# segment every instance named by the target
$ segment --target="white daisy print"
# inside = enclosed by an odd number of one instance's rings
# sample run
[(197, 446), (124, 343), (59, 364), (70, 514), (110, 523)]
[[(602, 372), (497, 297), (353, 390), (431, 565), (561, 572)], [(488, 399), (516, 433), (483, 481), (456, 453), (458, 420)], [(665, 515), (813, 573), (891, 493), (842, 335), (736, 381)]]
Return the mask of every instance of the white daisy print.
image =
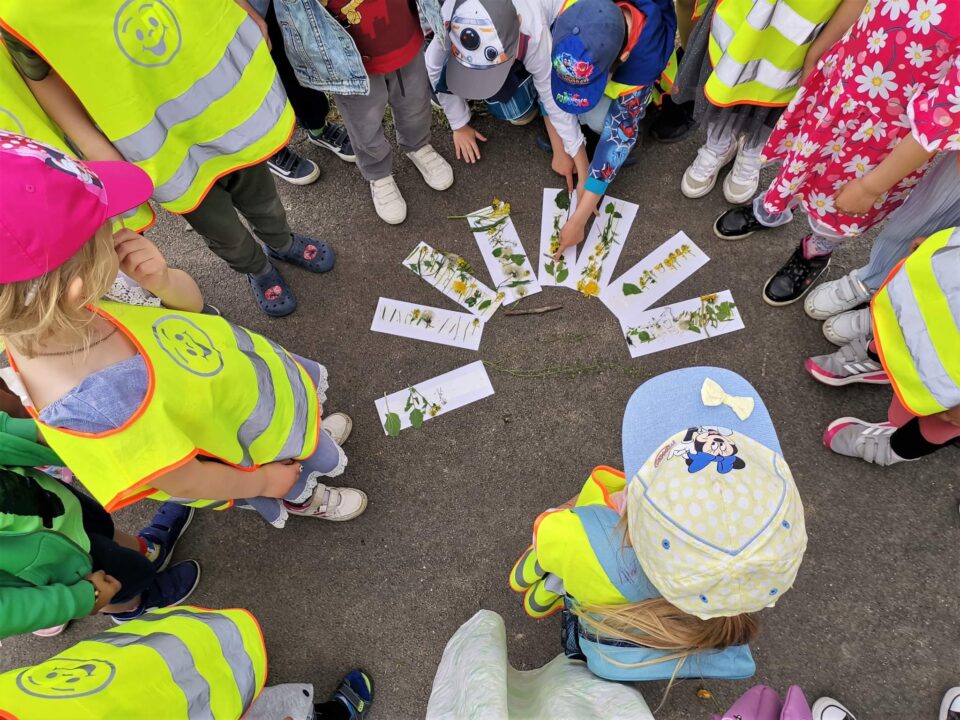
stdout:
[(947, 96), (947, 100), (950, 104), (950, 112), (954, 114), (960, 114), (960, 89), (955, 89)]
[(909, 43), (905, 49), (905, 54), (911, 65), (917, 68), (921, 68), (932, 58), (932, 49), (927, 49), (918, 42), (914, 41)]
[(812, 171), (817, 174), (822, 174), (826, 172), (827, 164), (822, 162), (814, 165)]
[(796, 147), (796, 142), (797, 136), (792, 133), (788, 133), (780, 142), (777, 150), (778, 154), (788, 153), (793, 151)]
[(941, 63), (933, 75), (933, 79), (938, 82), (943, 80), (947, 75), (947, 74), (952, 67), (954, 63), (953, 59), (948, 59), (941, 62)]
[(834, 202), (833, 198), (825, 193), (819, 192), (814, 192), (809, 195), (808, 202), (809, 209), (815, 212), (821, 217), (835, 210)]
[(867, 42), (867, 46), (869, 51), (874, 54), (879, 53), (886, 45), (888, 34), (882, 29), (877, 29), (869, 35)]
[(864, 229), (857, 223), (850, 224), (840, 224), (840, 230), (842, 234), (849, 237), (852, 236), (857, 236), (863, 233)]
[(872, 67), (862, 66), (861, 73), (855, 79), (859, 84), (858, 89), (861, 93), (865, 93), (872, 99), (879, 97), (885, 100), (889, 99), (891, 90), (895, 90), (900, 86), (894, 80), (896, 74), (893, 70), (885, 72), (883, 64), (877, 60)]
[(822, 124), (826, 124), (826, 122), (831, 112), (830, 108), (823, 106), (818, 106), (814, 112), (814, 116), (817, 121)]
[(831, 161), (836, 162), (842, 159), (846, 155), (844, 139), (839, 138), (834, 138), (831, 142), (824, 146), (821, 154), (829, 158)]
[(909, 0), (883, 0), (883, 5), (881, 9), (881, 15), (889, 15), (891, 20), (897, 20), (901, 14), (906, 14), (909, 10)]
[(908, 13), (907, 28), (921, 34), (928, 34), (933, 26), (940, 24), (943, 12), (947, 7), (946, 3), (935, 0), (918, 0), (916, 7)]
[(855, 174), (857, 178), (861, 177), (874, 167), (870, 160), (869, 156), (858, 154), (848, 160), (844, 165), (845, 172)]
[[(876, 4), (877, 0), (868, 0), (857, 23), (857, 28), (860, 30), (864, 30), (874, 18), (876, 13)], [(848, 35), (850, 32), (848, 29)]]
[(848, 55), (844, 60), (841, 70), (841, 77), (844, 79), (849, 79), (854, 73), (856, 66), (856, 62), (853, 56)]
[(788, 171), (792, 174), (799, 174), (805, 172), (808, 166), (808, 163), (801, 160), (796, 160), (790, 163)]
[(879, 120), (873, 120), (871, 119), (864, 122), (857, 130), (852, 138), (855, 141), (875, 139), (879, 140), (883, 138), (887, 135), (887, 123)]

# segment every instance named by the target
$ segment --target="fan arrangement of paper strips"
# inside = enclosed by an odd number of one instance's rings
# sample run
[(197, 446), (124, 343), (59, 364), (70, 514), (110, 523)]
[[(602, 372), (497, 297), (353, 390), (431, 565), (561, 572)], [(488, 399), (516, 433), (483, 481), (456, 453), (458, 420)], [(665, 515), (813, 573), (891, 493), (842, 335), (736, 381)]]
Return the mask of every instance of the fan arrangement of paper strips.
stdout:
[[(421, 242), (402, 264), (468, 312), (459, 312), (380, 297), (370, 330), (478, 351), (486, 322), (503, 306), (540, 292), (544, 286), (562, 286), (599, 299), (617, 318), (633, 358), (742, 329), (744, 325), (729, 289), (658, 307), (653, 305), (706, 264), (710, 258), (683, 232), (675, 234), (614, 281), (613, 273), (638, 210), (638, 205), (606, 196), (601, 202), (599, 213), (579, 253), (571, 246), (555, 261), (561, 228), (575, 208), (577, 199), (563, 189), (544, 189), (538, 271), (534, 269), (510, 217), (510, 205), (498, 201), (465, 217), (493, 283), (489, 286), (480, 280), (466, 261)], [(477, 362), (384, 397), (375, 403), (386, 434), (395, 435), (405, 427), (418, 427), (428, 419), (494, 393), (482, 362)]]

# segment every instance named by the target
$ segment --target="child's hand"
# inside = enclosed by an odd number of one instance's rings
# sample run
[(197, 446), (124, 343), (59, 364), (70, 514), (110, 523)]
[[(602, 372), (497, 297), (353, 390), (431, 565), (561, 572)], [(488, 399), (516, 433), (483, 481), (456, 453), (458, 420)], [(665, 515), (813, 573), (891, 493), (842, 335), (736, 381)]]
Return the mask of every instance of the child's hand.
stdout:
[(91, 614), (95, 614), (101, 611), (105, 607), (110, 604), (115, 596), (121, 588), (121, 583), (115, 578), (101, 570), (87, 575), (85, 579), (91, 583), (98, 592), (93, 609)]
[(561, 229), (559, 237), (559, 244), (558, 249), (554, 256), (554, 260), (558, 261), (566, 249), (572, 246), (575, 246), (584, 241), (586, 223), (580, 220), (578, 216), (574, 213), (567, 221)]
[(554, 152), (551, 166), (553, 171), (566, 179), (566, 190), (571, 194), (574, 190), (574, 182), (573, 178), (576, 171), (574, 159), (565, 152)]
[(461, 159), (468, 164), (472, 164), (477, 162), (481, 156), (478, 142), (486, 142), (487, 138), (469, 125), (466, 125), (453, 131), (453, 140), (456, 152), (457, 159)]
[(259, 469), (265, 474), (265, 481), (262, 493), (263, 497), (282, 498), (289, 494), (292, 488), (299, 478), (302, 468), (301, 464), (291, 460), (265, 464)]
[(128, 229), (123, 229), (114, 234), (114, 245), (119, 259), (120, 269), (144, 288), (155, 295), (159, 295), (169, 285), (169, 271), (166, 261), (155, 245), (148, 239)]
[(909, 252), (912, 253), (916, 251), (920, 246), (927, 238), (927, 236), (921, 236), (914, 239), (911, 243), (909, 247)]
[(842, 187), (836, 197), (835, 204), (837, 209), (843, 213), (854, 217), (864, 215), (871, 209), (880, 195), (870, 190), (862, 178), (850, 181)]

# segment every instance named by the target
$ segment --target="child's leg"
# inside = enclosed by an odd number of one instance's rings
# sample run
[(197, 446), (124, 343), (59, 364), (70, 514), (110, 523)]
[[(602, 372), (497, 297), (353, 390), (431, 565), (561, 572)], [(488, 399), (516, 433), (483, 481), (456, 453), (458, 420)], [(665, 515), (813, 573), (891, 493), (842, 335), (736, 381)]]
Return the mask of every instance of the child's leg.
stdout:
[(272, 175), (264, 162), (231, 173), (223, 178), (233, 206), (250, 224), (257, 238), (273, 249), (282, 252), (290, 246), (292, 239), (292, 232)]
[(891, 447), (897, 455), (905, 459), (914, 459), (928, 455), (950, 443), (960, 436), (960, 427), (933, 416), (916, 417), (903, 406), (895, 394), (888, 409), (888, 420), (900, 427), (891, 437)]
[(383, 130), (383, 117), (388, 101), (388, 93), (385, 75), (369, 75), (370, 91), (368, 95), (335, 95), (336, 105), (344, 121), (352, 143), (358, 167), (365, 180), (373, 181), (385, 178), (392, 174), (392, 152)]
[(424, 55), (421, 50), (410, 62), (398, 71), (385, 76), (386, 85), (390, 106), (392, 107), (398, 145), (402, 152), (413, 152), (422, 148), (430, 142), (430, 128), (432, 117), (430, 98), (431, 90), (424, 62)]
[(342, 474), (347, 464), (347, 459), (343, 449), (336, 445), (328, 433), (322, 430), (319, 435), (317, 448), (312, 455), (301, 461), (302, 469), (300, 476), (288, 494), (284, 499), (294, 504), (304, 504), (310, 499), (317, 484), (317, 476), (335, 477)]
[(772, 187), (765, 193), (763, 193), (754, 198), (753, 205), (753, 212), (756, 219), (761, 225), (770, 228), (779, 227), (787, 224), (793, 220), (793, 214), (792, 209), (788, 208), (781, 212), (777, 213), (773, 213), (766, 210), (764, 206), (764, 197), (774, 188)]

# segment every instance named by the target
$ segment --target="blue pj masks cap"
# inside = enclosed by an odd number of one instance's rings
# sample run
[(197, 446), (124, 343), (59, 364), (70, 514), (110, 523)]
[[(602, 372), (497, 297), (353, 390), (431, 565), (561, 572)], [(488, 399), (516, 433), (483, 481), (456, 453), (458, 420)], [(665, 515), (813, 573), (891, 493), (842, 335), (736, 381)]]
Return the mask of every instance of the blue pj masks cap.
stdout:
[(583, 114), (593, 108), (603, 96), (611, 68), (621, 52), (626, 34), (626, 22), (621, 9), (611, 0), (576, 0), (573, 4), (561, 12), (553, 27), (552, 74), (551, 83), (554, 100), (561, 109), (572, 114)]

